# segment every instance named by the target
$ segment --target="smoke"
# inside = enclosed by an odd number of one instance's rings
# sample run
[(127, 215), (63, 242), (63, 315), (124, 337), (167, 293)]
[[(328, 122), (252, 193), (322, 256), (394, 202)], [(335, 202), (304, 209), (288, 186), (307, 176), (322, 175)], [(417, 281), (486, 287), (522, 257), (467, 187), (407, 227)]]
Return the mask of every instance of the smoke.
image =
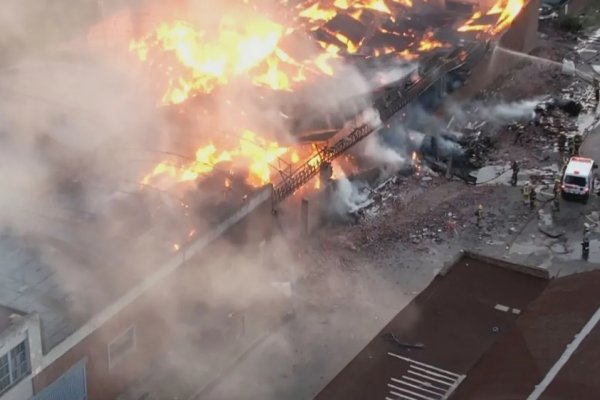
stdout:
[(505, 124), (516, 121), (527, 121), (532, 120), (535, 116), (535, 108), (542, 100), (540, 97), (535, 99), (531, 99), (505, 103), (489, 104), (475, 103), (471, 103), (467, 105), (463, 105), (455, 103), (447, 107), (448, 113), (454, 117), (456, 122), (461, 123), (466, 123), (467, 121), (476, 119), (498, 125)]
[(407, 64), (395, 65), (378, 65), (373, 68), (372, 76), (369, 81), (373, 89), (382, 86), (398, 81), (408, 76), (412, 72), (418, 69), (419, 65), (418, 63), (405, 63)]
[(344, 177), (345, 178), (340, 179), (335, 182), (335, 188), (331, 200), (331, 208), (334, 214), (339, 216), (343, 216), (350, 212), (354, 212), (361, 204), (368, 200), (369, 194), (367, 189), (367, 185), (361, 182), (353, 182)]
[(535, 107), (540, 103), (540, 99), (534, 100), (524, 100), (516, 102), (494, 105), (478, 111), (478, 115), (483, 116), (489, 115), (494, 120), (501, 122), (506, 122), (516, 120), (531, 120), (535, 115)]
[(379, 135), (371, 135), (366, 139), (364, 144), (362, 147), (361, 156), (374, 166), (390, 171), (396, 171), (402, 167), (406, 162), (406, 155), (402, 153), (403, 148), (398, 146), (394, 147), (386, 146), (382, 139)]
[[(45, 351), (63, 338), (56, 325), (72, 323), (74, 329), (168, 262), (176, 263), (185, 251), (177, 252), (187, 240), (204, 235), (215, 221), (221, 220), (244, 201), (239, 198), (219, 208), (224, 196), (222, 179), (216, 185), (191, 183), (183, 188), (165, 192), (152, 187), (140, 188), (140, 178), (162, 161), (194, 155), (195, 146), (250, 127), (268, 139), (296, 141), (290, 121), (295, 116), (282, 117), (282, 103), (302, 117), (307, 110), (346, 113), (340, 105), (351, 101), (360, 116), (357, 121), (378, 126), (381, 122), (370, 107), (367, 93), (374, 84), (353, 66), (341, 65), (342, 78), (320, 86), (318, 82), (291, 102), (285, 92), (268, 95), (237, 81), (205, 97), (199, 97), (185, 107), (157, 108), (162, 93), (152, 86), (154, 76), (145, 75), (125, 54), (105, 52), (114, 46), (126, 45), (140, 27), (130, 26), (129, 13), (111, 16), (111, 2), (106, 2), (104, 11), (97, 7), (98, 2), (53, 2), (52, 6), (30, 0), (9, 0), (0, 11), (0, 46), (7, 56), (0, 72), (0, 208), (1, 254), (4, 260), (19, 252), (35, 253), (34, 261), (18, 267), (26, 279), (47, 276), (47, 286), (29, 286), (27, 294), (13, 296), (15, 309), (24, 307), (17, 299), (31, 294), (33, 299), (24, 311), (39, 312), (48, 334)], [(231, 355), (232, 343), (246, 342), (258, 332), (277, 325), (289, 309), (289, 299), (278, 288), (281, 283), (297, 284), (294, 268), (312, 268), (312, 263), (298, 266), (297, 254), (285, 241), (274, 239), (262, 253), (253, 239), (259, 235), (257, 226), (249, 223), (210, 247), (210, 254), (201, 254), (188, 261), (188, 270), (172, 282), (162, 282), (155, 299), (147, 299), (156, 329), (137, 329), (141, 347), (161, 335), (159, 342), (168, 342), (178, 349), (178, 372), (209, 368)], [(386, 147), (376, 138), (366, 141), (366, 154), (374, 163), (396, 169), (405, 159), (402, 153)], [(351, 210), (367, 199), (362, 187), (347, 180), (340, 181), (337, 194), (339, 210)], [(325, 289), (333, 293), (352, 290), (342, 276), (322, 272)], [(194, 2), (210, 12), (194, 13), (212, 28), (222, 3)], [(379, 83), (402, 76), (404, 69), (390, 69), (377, 79)], [(318, 301), (319, 295), (301, 293), (299, 301)], [(267, 226), (272, 222), (269, 209), (260, 218)], [(210, 356), (201, 351), (215, 344), (216, 354)], [(99, 21), (91, 30), (102, 35), (90, 39), (89, 28)], [(284, 336), (281, 343), (293, 343), (293, 338)], [(140, 348), (137, 353), (153, 352)], [(247, 248), (238, 244), (248, 240)]]

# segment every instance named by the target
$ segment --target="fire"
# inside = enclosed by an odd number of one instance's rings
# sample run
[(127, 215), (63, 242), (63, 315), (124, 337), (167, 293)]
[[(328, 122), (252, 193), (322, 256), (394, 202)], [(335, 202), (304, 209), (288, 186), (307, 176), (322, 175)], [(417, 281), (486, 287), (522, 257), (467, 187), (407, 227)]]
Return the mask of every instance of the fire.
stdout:
[(433, 50), (437, 48), (441, 48), (446, 46), (445, 44), (437, 40), (433, 39), (433, 37), (434, 33), (432, 31), (428, 31), (423, 37), (420, 42), (419, 44), (418, 51), (424, 52)]
[(418, 155), (415, 151), (413, 151), (411, 157), (411, 164), (412, 164), (416, 175), (419, 175), (421, 171), (421, 161)]
[(372, 0), (368, 1), (358, 1), (356, 7), (358, 8), (362, 8), (369, 9), (382, 12), (384, 13), (391, 14), (390, 10), (384, 1), (385, 0)]
[[(365, 23), (367, 10), (374, 12), (379, 20), (394, 20), (394, 12), (400, 7), (412, 7), (413, 0), (323, 0), (302, 4), (293, 10), (294, 27), (285, 27), (252, 10), (242, 14), (226, 14), (215, 17), (218, 29), (207, 31), (185, 21), (170, 21), (161, 23), (154, 32), (130, 43), (130, 49), (141, 60), (165, 76), (163, 89), (162, 104), (178, 104), (199, 93), (209, 94), (218, 87), (236, 80), (278, 90), (294, 90), (297, 83), (305, 81), (315, 75), (334, 75), (337, 61), (344, 55), (365, 51), (374, 56), (393, 54), (400, 59), (411, 60), (418, 58), (418, 54), (448, 46), (435, 38), (432, 29), (419, 38), (414, 30), (408, 30), (403, 33), (389, 32), (378, 22), (374, 27), (389, 35), (396, 35), (412, 42), (408, 48), (398, 49), (389, 44), (373, 49), (367, 42), (347, 33), (333, 32), (326, 24), (342, 11), (348, 16)], [(246, 129), (235, 140), (204, 143), (190, 160), (182, 164), (167, 161), (159, 163), (142, 180), (142, 184), (153, 185), (165, 178), (173, 182), (194, 181), (212, 172), (218, 164), (225, 163), (244, 166), (246, 182), (253, 186), (260, 186), (270, 182), (274, 164), (284, 157), (293, 164), (305, 160), (316, 169), (321, 163), (321, 156), (314, 148), (311, 154), (300, 155), (297, 151), (265, 139)], [(478, 11), (457, 30), (461, 32), (478, 31), (495, 34), (508, 27), (523, 7), (524, 0), (498, 0), (488, 11)], [(323, 29), (334, 44), (324, 39), (316, 39), (320, 47), (315, 54), (292, 57), (293, 51), (286, 52), (281, 42), (300, 25), (305, 30)], [(421, 170), (421, 163), (416, 153), (412, 153), (412, 162), (417, 172)], [(223, 182), (226, 188), (232, 187), (232, 177), (226, 177)], [(494, 19), (494, 23), (483, 22), (484, 17)], [(321, 184), (317, 177), (315, 185)]]
[[(494, 30), (495, 34), (500, 32), (508, 27), (520, 12), (524, 5), (524, 0), (505, 0), (506, 2), (500, 13), (499, 19)], [(499, 2), (497, 5), (501, 4)], [(495, 10), (493, 9), (489, 11)]]
[[(326, 22), (333, 18), (337, 13), (336, 7), (330, 8), (324, 8), (318, 1), (310, 7), (303, 10), (299, 13), (299, 16), (313, 22), (316, 21), (321, 21)], [(347, 2), (335, 2), (341, 5), (347, 4)]]
[[(182, 182), (193, 181), (213, 171), (216, 165), (222, 162), (233, 161), (244, 162), (248, 170), (247, 183), (255, 187), (263, 185), (271, 181), (272, 166), (277, 160), (288, 152), (288, 148), (279, 146), (276, 142), (268, 141), (260, 137), (251, 131), (245, 130), (242, 134), (236, 146), (227, 150), (220, 150), (212, 143), (197, 149), (194, 160), (184, 165), (176, 165), (170, 162), (163, 162), (156, 165), (152, 172), (145, 176), (142, 180), (142, 184), (148, 185), (155, 184), (162, 178), (166, 176), (175, 182)], [(231, 181), (228, 177), (225, 181), (225, 187), (231, 186)]]
[(464, 24), (458, 28), (458, 32), (478, 31), (482, 31), (494, 34), (500, 33), (508, 27), (520, 12), (524, 5), (524, 0), (499, 0), (484, 14), (487, 16), (498, 15), (498, 18), (494, 24), (482, 24), (478, 22), (484, 15), (481, 11), (475, 12), (471, 18)]
[(221, 19), (216, 34), (210, 35), (188, 22), (183, 21), (163, 22), (154, 32), (139, 40), (133, 40), (128, 48), (136, 54), (139, 59), (166, 76), (166, 86), (162, 100), (162, 104), (180, 104), (196, 93), (210, 93), (217, 87), (229, 83), (232, 79), (247, 76), (253, 84), (279, 90), (291, 90), (294, 83), (307, 80), (307, 73), (333, 75), (332, 59), (337, 58), (339, 49), (331, 48), (308, 59), (296, 61), (277, 46), (286, 32), (283, 26), (260, 16), (249, 14), (245, 16), (224, 15)]

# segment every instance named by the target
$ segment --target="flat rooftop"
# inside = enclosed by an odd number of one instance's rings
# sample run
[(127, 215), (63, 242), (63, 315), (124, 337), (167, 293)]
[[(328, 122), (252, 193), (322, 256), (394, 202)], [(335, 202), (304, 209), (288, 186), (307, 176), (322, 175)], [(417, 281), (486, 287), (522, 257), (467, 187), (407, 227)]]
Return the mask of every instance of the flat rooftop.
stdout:
[(600, 286), (600, 270), (575, 274), (553, 280), (507, 333), (481, 359), (458, 388), (452, 399), (525, 399), (533, 393), (535, 387), (539, 386), (535, 399), (596, 399), (600, 390), (598, 376), (600, 345), (600, 328), (597, 323), (600, 316), (600, 296), (597, 291)]
[(464, 255), (443, 274), (438, 275), (429, 286), (391, 320), (381, 331), (317, 396), (317, 400), (354, 399), (380, 399), (421, 398), (440, 399), (447, 398), (460, 384), (478, 361), (514, 324), (529, 304), (539, 296), (549, 283), (544, 271), (530, 269), (468, 255)]

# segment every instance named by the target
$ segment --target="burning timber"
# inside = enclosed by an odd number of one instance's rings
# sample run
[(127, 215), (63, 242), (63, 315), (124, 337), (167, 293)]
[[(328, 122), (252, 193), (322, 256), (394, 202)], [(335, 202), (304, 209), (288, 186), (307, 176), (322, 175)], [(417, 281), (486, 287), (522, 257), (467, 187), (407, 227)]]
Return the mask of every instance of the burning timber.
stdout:
[[(242, 44), (246, 38), (228, 24), (220, 26), (208, 42), (197, 40), (207, 32), (195, 30), (193, 23), (165, 22), (157, 31), (135, 41), (130, 48), (144, 61), (168, 71), (168, 87), (161, 101), (176, 127), (173, 140), (181, 154), (188, 154), (190, 148), (197, 148), (195, 156), (182, 156), (190, 161), (161, 161), (142, 181), (149, 186), (161, 186), (168, 191), (185, 191), (184, 214), (209, 210), (210, 216), (222, 215), (217, 209), (231, 210), (252, 196), (253, 190), (272, 184), (272, 207), (295, 193), (311, 180), (323, 174), (337, 158), (373, 132), (400, 121), (398, 113), (412, 103), (419, 103), (426, 111), (435, 109), (445, 95), (464, 84), (475, 66), (490, 48), (492, 43), (522, 7), (520, 0), (501, 0), (484, 14), (465, 9), (447, 10), (415, 0), (415, 7), (408, 7), (401, 1), (386, 2), (382, 8), (366, 0), (344, 9), (339, 2), (334, 7), (318, 2), (303, 3), (290, 12), (287, 31), (277, 22), (266, 20), (260, 16), (242, 17), (239, 23), (262, 23), (273, 42), (263, 43), (266, 39), (248, 30), (249, 38), (267, 46), (262, 57), (255, 58), (240, 71), (235, 63), (247, 56), (235, 45), (230, 52), (220, 49), (222, 37), (234, 38)], [(429, 163), (440, 170), (444, 163), (454, 164), (453, 173), (470, 182), (467, 171), (474, 166), (467, 150), (464, 157), (444, 157), (436, 151)], [(221, 75), (203, 67), (222, 60), (224, 67)], [(208, 138), (191, 135), (199, 126), (207, 132)], [(215, 50), (216, 60), (202, 58), (206, 50)], [(233, 118), (220, 118), (224, 107)], [(353, 77), (363, 84), (359, 87), (352, 85)], [(426, 157), (429, 149), (419, 149)], [(194, 200), (195, 196), (206, 197), (201, 201)], [(312, 49), (303, 55), (301, 49)], [(264, 140), (262, 133), (273, 139)]]

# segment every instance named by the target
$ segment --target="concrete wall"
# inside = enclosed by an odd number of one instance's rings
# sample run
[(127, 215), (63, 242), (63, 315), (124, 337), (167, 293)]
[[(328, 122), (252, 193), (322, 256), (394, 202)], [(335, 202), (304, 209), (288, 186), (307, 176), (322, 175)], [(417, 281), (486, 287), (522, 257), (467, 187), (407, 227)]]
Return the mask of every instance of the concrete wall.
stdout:
[(0, 397), (3, 400), (26, 400), (30, 399), (33, 395), (33, 388), (32, 384), (31, 375), (27, 378), (22, 380), (16, 385), (10, 389), (5, 394)]

